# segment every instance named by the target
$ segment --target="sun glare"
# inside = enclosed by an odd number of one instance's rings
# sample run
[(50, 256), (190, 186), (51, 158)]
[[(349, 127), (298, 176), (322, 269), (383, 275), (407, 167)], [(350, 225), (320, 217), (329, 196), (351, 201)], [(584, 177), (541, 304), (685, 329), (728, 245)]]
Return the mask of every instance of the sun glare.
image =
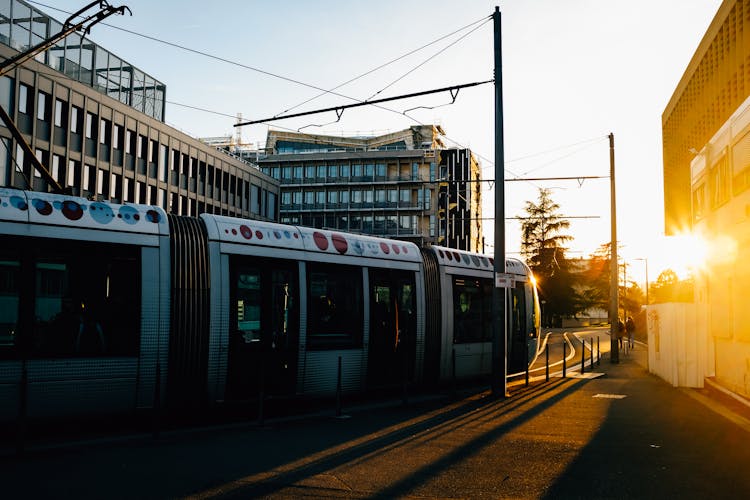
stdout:
[(705, 267), (710, 253), (710, 244), (699, 235), (685, 233), (663, 238), (658, 247), (653, 249), (653, 261), (658, 272), (669, 269), (675, 272), (680, 279), (684, 279)]

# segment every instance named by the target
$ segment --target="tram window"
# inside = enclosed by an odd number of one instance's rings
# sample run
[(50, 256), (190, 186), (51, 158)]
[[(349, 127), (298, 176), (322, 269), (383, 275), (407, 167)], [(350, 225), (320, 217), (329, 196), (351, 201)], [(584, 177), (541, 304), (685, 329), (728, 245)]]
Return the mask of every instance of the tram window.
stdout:
[(72, 242), (64, 242), (48, 248), (43, 244), (34, 265), (35, 278), (34, 295), (34, 324), (29, 348), (31, 357), (51, 357), (132, 356), (137, 355), (140, 335), (140, 268), (136, 247)]
[(453, 284), (454, 332), (454, 343), (468, 343), (489, 341), (491, 337), (491, 305), (492, 293), (491, 286), (484, 280), (472, 278), (454, 277)]
[(344, 348), (361, 346), (363, 329), (362, 276), (360, 268), (348, 266), (318, 264), (310, 263), (308, 267), (308, 345), (312, 348)]
[(261, 338), (260, 322), (261, 314), (261, 303), (260, 270), (249, 270), (239, 274), (237, 280), (237, 329), (241, 334), (245, 343), (251, 343), (260, 342)]
[(20, 294), (19, 290), (20, 276), (20, 261), (10, 259), (8, 260), (2, 259), (0, 262), (0, 352), (10, 349), (16, 346), (17, 342), (17, 333), (19, 313), (19, 302)]

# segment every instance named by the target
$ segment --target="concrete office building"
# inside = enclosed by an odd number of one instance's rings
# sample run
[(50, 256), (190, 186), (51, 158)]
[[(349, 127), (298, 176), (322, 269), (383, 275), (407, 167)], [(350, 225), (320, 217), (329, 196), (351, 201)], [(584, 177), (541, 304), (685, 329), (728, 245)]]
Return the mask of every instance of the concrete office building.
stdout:
[(481, 177), (478, 163), (469, 149), (446, 148), (443, 142), (444, 131), (438, 126), (426, 125), (373, 137), (339, 137), (270, 130), (267, 137), (266, 154), (259, 159), (261, 170), (281, 183), (280, 220), (285, 223), (355, 232), (408, 240), (421, 244), (437, 244), (459, 249), (482, 251), (481, 196)]
[[(278, 182), (261, 173), (257, 166), (202, 142), (164, 124), (166, 85), (77, 33), (73, 33), (33, 59), (12, 70), (0, 79), (0, 103), (10, 116), (37, 157), (66, 192), (83, 197), (159, 205), (174, 214), (195, 215), (205, 212), (278, 221)], [(0, 0), (0, 57), (6, 59), (61, 31), (62, 24), (36, 8), (20, 0)], [(49, 187), (13, 139), (8, 129), (0, 123), (0, 185), (47, 192)]]
[[(750, 397), (750, 308), (745, 304), (750, 293), (750, 0), (724, 0), (688, 66), (662, 116), (664, 163), (664, 209), (667, 235), (689, 230), (702, 236), (710, 246), (709, 258), (695, 278), (694, 317), (683, 322), (680, 344), (687, 357), (680, 369), (697, 367), (702, 375), (714, 377), (719, 383), (737, 393)], [(657, 327), (659, 318), (653, 317), (651, 323)], [(667, 346), (662, 343), (662, 355)]]

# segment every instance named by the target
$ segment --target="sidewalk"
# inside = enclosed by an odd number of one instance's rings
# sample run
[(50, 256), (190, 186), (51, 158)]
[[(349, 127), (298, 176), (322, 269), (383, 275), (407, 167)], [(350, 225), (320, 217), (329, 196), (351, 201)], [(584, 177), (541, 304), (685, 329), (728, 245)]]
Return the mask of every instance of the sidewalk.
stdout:
[(614, 365), (605, 357), (594, 371), (606, 374), (595, 379), (558, 378), (510, 388), (510, 398), (496, 400), (488, 392), (466, 393), (456, 398), (425, 398), (403, 405), (344, 407), (347, 418), (334, 418), (331, 413), (290, 420), (269, 421), (262, 427), (252, 425), (165, 434), (159, 441), (141, 437), (127, 441), (90, 443), (84, 446), (33, 451), (25, 458), (0, 457), (5, 497), (16, 498), (473, 498), (737, 498), (750, 496), (750, 476), (745, 472), (750, 459), (750, 429), (747, 416), (723, 406), (709, 391), (675, 389), (645, 370), (646, 348), (641, 345)]

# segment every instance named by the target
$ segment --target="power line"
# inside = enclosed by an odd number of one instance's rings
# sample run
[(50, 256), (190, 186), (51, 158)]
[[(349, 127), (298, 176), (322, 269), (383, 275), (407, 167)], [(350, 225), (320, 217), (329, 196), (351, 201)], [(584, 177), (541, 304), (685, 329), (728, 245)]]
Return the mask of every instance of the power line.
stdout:
[[(102, 25), (127, 33), (192, 53), (256, 72), (292, 83), (320, 91), (319, 95), (288, 109), (294, 109), (320, 96), (329, 94), (353, 101), (364, 102), (355, 98), (338, 93), (334, 90), (390, 64), (461, 31), (481, 22), (483, 26), (490, 17), (480, 19), (453, 32), (395, 59), (377, 67), (336, 87), (332, 91), (288, 77), (254, 67), (172, 42), (117, 26), (102, 22)], [(375, 107), (404, 116), (420, 125), (426, 125), (405, 112), (401, 112), (381, 106), (375, 105)], [(236, 116), (192, 106), (168, 101), (169, 103), (222, 116)], [(37, 1), (29, 0), (30, 3), (49, 9), (68, 14), (68, 11)], [(446, 135), (446, 139), (462, 149), (470, 149)], [(493, 162), (481, 154), (474, 152), (477, 157), (493, 166)], [(505, 171), (517, 177), (518, 174), (506, 168)], [(475, 31), (478, 27), (470, 32)]]
[(476, 82), (458, 85), (431, 90), (412, 93), (386, 98), (360, 102), (351, 104), (332, 107), (280, 116), (238, 123), (233, 126), (237, 127), (240, 126), (257, 124), (272, 121), (297, 117), (326, 112), (333, 111), (340, 117), (344, 110), (350, 108), (371, 105), (378, 103), (415, 97), (441, 92), (456, 90), (491, 83), (495, 80), (488, 80), (486, 81)]
[[(472, 26), (486, 19), (482, 18), (437, 39), (391, 60), (346, 81), (329, 90), (335, 90), (375, 72), (383, 68), (409, 56), (443, 40)], [(321, 93), (287, 109), (280, 114), (288, 112), (312, 101), (328, 93), (328, 91)]]
[(484, 23), (481, 24), (451, 43), (434, 54), (421, 63), (414, 67), (398, 78), (368, 98), (367, 101), (378, 95), (404, 78), (413, 72), (448, 49), (476, 31), (493, 18), (487, 17)]

